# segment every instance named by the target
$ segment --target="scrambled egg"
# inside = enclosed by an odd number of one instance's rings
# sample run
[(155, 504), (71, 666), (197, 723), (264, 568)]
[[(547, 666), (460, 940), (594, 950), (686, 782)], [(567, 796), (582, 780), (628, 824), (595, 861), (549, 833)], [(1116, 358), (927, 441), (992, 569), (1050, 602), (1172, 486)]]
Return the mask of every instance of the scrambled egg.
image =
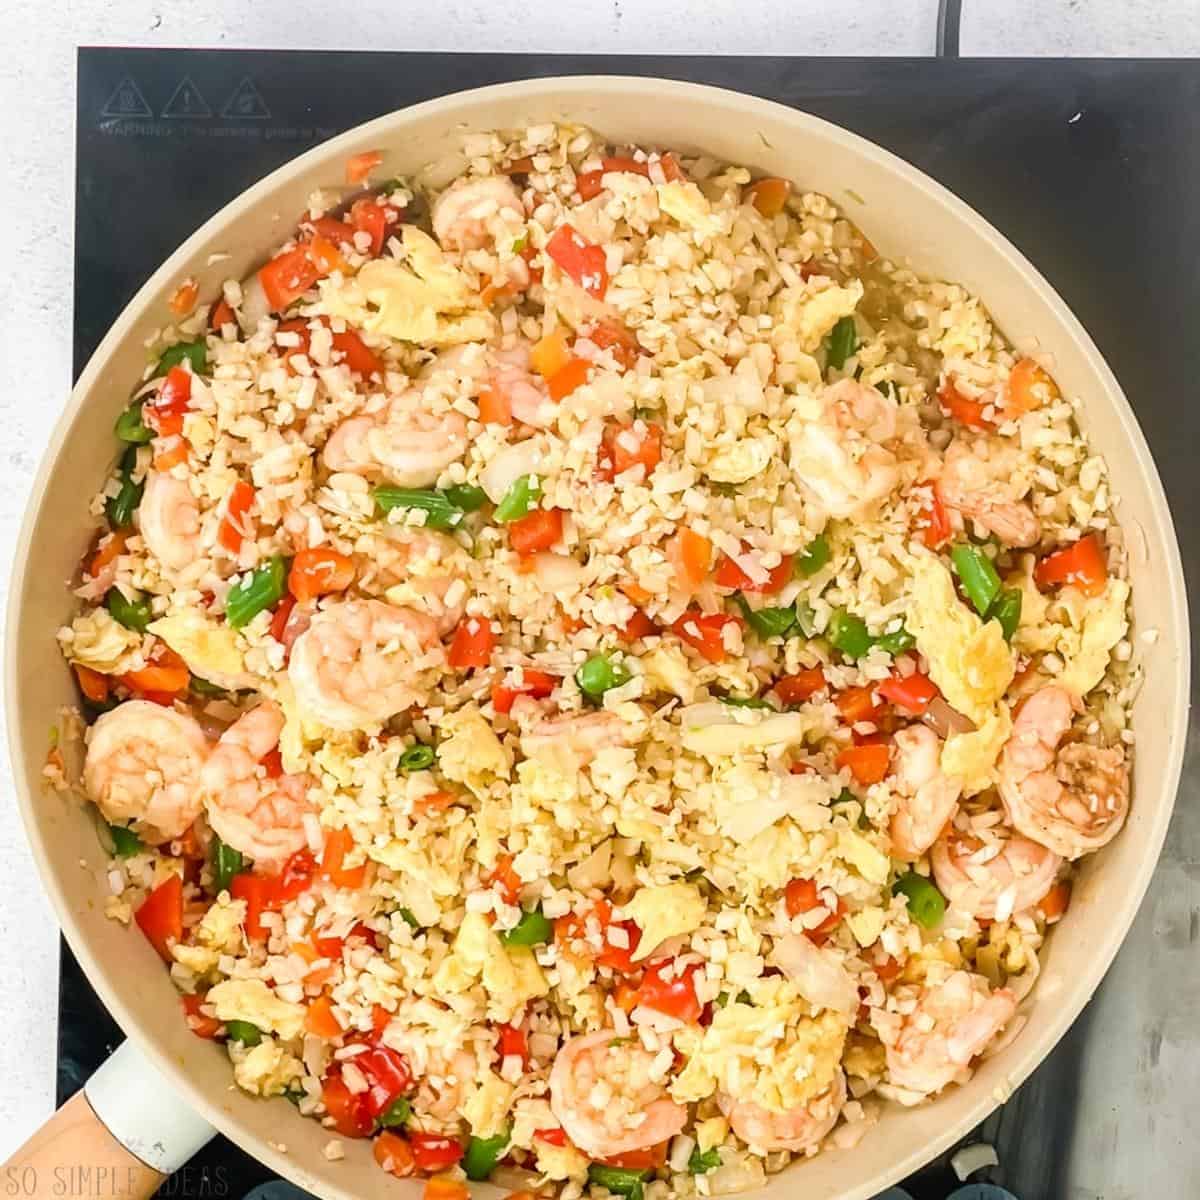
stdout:
[(97, 608), (74, 617), (71, 627), (59, 630), (58, 637), (64, 653), (70, 661), (104, 674), (117, 674), (143, 666), (140, 651), (142, 640), (140, 635), (117, 622), (105, 608)]
[(1014, 647), (1021, 653), (1030, 654), (1040, 653), (1053, 649), (1056, 639), (1055, 627), (1048, 617), (1049, 599), (1037, 588), (1033, 575), (1037, 560), (1033, 554), (1022, 555), (1020, 567), (1006, 575), (1004, 582), (1006, 587), (1020, 591), (1022, 597), (1019, 624), (1013, 640)]
[(512, 765), (511, 753), (505, 748), (476, 705), (468, 705), (441, 718), (439, 725), (438, 761), (441, 772), (450, 780), (464, 784), (477, 795), (497, 778), (508, 779)]
[(710, 779), (699, 786), (696, 794), (698, 803), (712, 813), (722, 834), (739, 845), (750, 842), (783, 818), (790, 817), (803, 829), (814, 830), (828, 823), (829, 814), (826, 806), (836, 791), (836, 785), (830, 780), (816, 774), (803, 776), (769, 770), (745, 759), (716, 765)]
[(502, 1132), (507, 1124), (515, 1088), (491, 1070), (487, 1070), (461, 1105), (461, 1114), (469, 1125), (473, 1136), (480, 1138), (490, 1138)]
[(1067, 664), (1057, 679), (1059, 683), (1079, 697), (1083, 697), (1100, 683), (1107, 668), (1113, 647), (1124, 637), (1128, 627), (1126, 612), (1130, 585), (1124, 580), (1111, 578), (1104, 593), (1095, 599), (1080, 598), (1083, 602), (1076, 637), (1060, 642), (1059, 650)]
[(967, 733), (949, 733), (941, 751), (940, 766), (944, 775), (959, 780), (964, 796), (972, 796), (986, 789), (995, 781), (994, 767), (1012, 728), (1012, 722), (1007, 706), (1001, 701), (988, 715), (975, 731)]
[(217, 1018), (222, 1021), (239, 1020), (249, 1022), (264, 1032), (275, 1033), (287, 1041), (302, 1033), (306, 1011), (303, 1005), (282, 1000), (261, 979), (229, 979), (214, 985), (207, 994), (207, 1000), (214, 1008)]
[(149, 625), (147, 631), (158, 637), (183, 659), (191, 673), (219, 687), (235, 690), (257, 686), (257, 680), (246, 671), (237, 633), (232, 628), (209, 620), (196, 609), (186, 608), (173, 615), (160, 618)]
[(889, 857), (880, 850), (861, 834), (852, 830), (839, 830), (836, 851), (837, 855), (857, 871), (861, 877), (873, 884), (881, 885), (887, 881), (891, 864)]
[(913, 582), (906, 624), (930, 665), (930, 676), (950, 705), (979, 726), (984, 724), (1011, 682), (1015, 670), (1013, 653), (1005, 640), (998, 620), (984, 623), (958, 599), (950, 570), (933, 554), (926, 553), (911, 555)]
[(705, 1029), (691, 1029), (676, 1035), (676, 1043), (689, 1059), (671, 1086), (671, 1095), (681, 1103), (701, 1101), (720, 1089), (737, 1099), (752, 1101), (776, 1113), (797, 1109), (829, 1087), (838, 1069), (847, 1030), (845, 1018), (827, 1010), (815, 1018), (808, 1015), (810, 1008), (792, 984), (780, 978), (767, 978), (753, 989), (753, 1003), (732, 1002), (714, 1010), (712, 1023)]
[(303, 1065), (295, 1056), (284, 1050), (273, 1038), (264, 1038), (261, 1042), (234, 1060), (233, 1071), (236, 1084), (248, 1092), (263, 1096), (279, 1095), (285, 1092), (292, 1083), (297, 1081), (303, 1076)]
[(479, 982), (488, 998), (487, 1014), (489, 1021), (510, 1022), (530, 1000), (546, 995), (549, 989), (547, 981), (530, 948), (521, 946), (505, 946), (482, 913), (468, 911), (459, 929), (449, 955), (438, 968), (434, 982), (439, 990), (450, 993), (465, 992)]
[(624, 907), (625, 915), (634, 921), (643, 932), (639, 947), (632, 957), (634, 962), (646, 957), (668, 938), (694, 932), (702, 922), (708, 906), (698, 888), (693, 885), (681, 882), (666, 885), (641, 887)]
[(321, 295), (329, 314), (370, 332), (422, 345), (445, 345), (488, 340), (494, 332), (495, 320), (491, 313), (477, 307), (478, 298), (460, 273), (447, 261), (437, 243), (414, 225), (404, 225), (401, 233), (406, 260), (376, 259), (365, 264), (353, 279), (321, 281)]
[[(410, 909), (422, 925), (436, 925), (441, 920), (441, 905), (461, 895), (463, 864), (467, 861), (471, 832), (469, 823), (465, 822), (436, 831), (430, 830), (423, 836), (414, 836), (408, 831), (382, 842), (374, 841), (364, 846), (368, 856), (396, 873), (396, 885), (404, 906)], [(357, 818), (351, 802), (345, 810), (352, 828)]]
[(550, 1180), (585, 1180), (590, 1160), (572, 1145), (554, 1146), (542, 1139), (533, 1138), (533, 1146), (536, 1162), (536, 1168), (539, 1174)]
[(710, 203), (696, 184), (690, 181), (674, 180), (656, 186), (660, 210), (684, 226), (692, 230), (702, 239), (720, 236), (724, 231), (724, 220), (712, 211)]
[(208, 909), (195, 929), (193, 945), (177, 942), (172, 946), (172, 953), (176, 961), (201, 977), (214, 973), (223, 954), (238, 954), (242, 946), (242, 925), (245, 919), (246, 905), (245, 900), (231, 900), (227, 892), (223, 892)]
[(778, 450), (777, 439), (770, 434), (762, 433), (740, 439), (728, 445), (719, 447), (704, 466), (704, 473), (711, 481), (735, 484), (742, 484), (762, 473), (769, 465)]
[(729, 1129), (727, 1120), (722, 1117), (713, 1117), (697, 1123), (694, 1132), (699, 1149), (702, 1153), (723, 1143), (728, 1134)]
[(803, 350), (813, 352), (819, 348), (824, 338), (841, 318), (853, 314), (862, 299), (864, 290), (861, 282), (855, 278), (846, 288), (832, 283), (820, 287), (815, 280), (803, 288), (786, 288), (780, 294), (778, 315), (784, 324), (795, 330)]
[(322, 726), (309, 718), (299, 705), (287, 677), (276, 679), (273, 684), (274, 697), (284, 715), (285, 723), (280, 735), (278, 746), (284, 770), (290, 773), (302, 773), (308, 769), (312, 749), (321, 745), (326, 733)]
[(678, 644), (662, 639), (660, 644), (640, 657), (639, 662), (648, 692), (659, 691), (675, 695), (685, 704), (690, 704), (694, 698), (697, 690), (697, 684), (686, 655)]
[(854, 913), (845, 914), (844, 920), (858, 944), (864, 948), (873, 945), (882, 934), (887, 915), (882, 908), (875, 906), (868, 906)]

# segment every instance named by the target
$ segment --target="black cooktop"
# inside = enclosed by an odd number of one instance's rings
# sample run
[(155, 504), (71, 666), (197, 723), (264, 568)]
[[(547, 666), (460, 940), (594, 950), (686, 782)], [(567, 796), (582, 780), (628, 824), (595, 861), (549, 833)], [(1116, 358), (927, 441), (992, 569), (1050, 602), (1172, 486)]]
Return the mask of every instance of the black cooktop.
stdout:
[[(466, 88), (529, 77), (590, 73), (654, 75), (713, 84), (757, 94), (825, 117), (891, 149), (953, 190), (1013, 240), (1051, 281), (1092, 334), (1120, 379), (1154, 450), (1178, 521), (1190, 580), (1200, 580), (1200, 536), (1183, 521), (1200, 499), (1200, 477), (1189, 448), (1200, 443), (1194, 381), (1200, 377), (1200, 339), (1195, 332), (1200, 283), (1200, 63), (1074, 60), (844, 59), (82, 49), (78, 59), (74, 363), (76, 375), (113, 319), (158, 264), (199, 224), (244, 188), (287, 160), (348, 127), (405, 105)], [(1146, 1194), (1137, 1176), (1128, 1181), (1130, 1154), (1115, 1131), (1148, 1104), (1135, 1075), (1159, 1068), (1167, 1010), (1155, 1008), (1154, 986), (1126, 984), (1128, 944), (1091, 1007), (1028, 1083), (974, 1135), (996, 1143), (1003, 1166), (984, 1174), (1027, 1200), (1114, 1200)], [(77, 1088), (122, 1037), (63, 945), (57, 1089), (60, 1103)], [(1083, 1066), (1099, 1038), (1130, 1057), (1129, 1087), (1103, 1100), (1113, 1123), (1096, 1155), (1115, 1155), (1101, 1185), (1080, 1182), (1067, 1165), (1095, 1134), (1080, 1113)], [(240, 1197), (271, 1178), (266, 1170), (219, 1137), (161, 1191), (166, 1195)], [(1196, 863), (1200, 848), (1197, 766), (1190, 754), (1171, 839), (1146, 907), (1159, 916), (1179, 901), (1163, 876), (1170, 862)], [(1200, 1155), (1156, 1132), (1153, 1119), (1140, 1130), (1136, 1156), (1170, 1164), (1171, 1195), (1200, 1195)], [(943, 1159), (904, 1184), (915, 1200), (942, 1200), (957, 1182)], [(1122, 1044), (1147, 1033), (1158, 1045), (1151, 1062)], [(1152, 935), (1145, 911), (1130, 940)], [(1187, 1078), (1200, 1074), (1200, 1052), (1194, 1048)]]

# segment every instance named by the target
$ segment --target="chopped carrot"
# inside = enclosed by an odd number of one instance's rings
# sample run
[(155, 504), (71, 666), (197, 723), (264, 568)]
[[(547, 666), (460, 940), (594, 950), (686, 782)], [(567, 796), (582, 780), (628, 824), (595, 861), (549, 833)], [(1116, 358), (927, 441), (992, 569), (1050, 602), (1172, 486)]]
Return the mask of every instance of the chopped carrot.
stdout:
[(789, 180), (775, 177), (768, 177), (756, 181), (745, 189), (745, 199), (749, 201), (762, 216), (770, 218), (782, 212), (793, 186)]
[(619, 634), (626, 641), (634, 641), (661, 633), (658, 625), (643, 611), (638, 608)]
[(377, 150), (372, 150), (353, 155), (347, 160), (345, 171), (347, 184), (358, 184), (364, 182), (369, 176), (372, 171), (383, 162), (383, 154)]
[(1085, 595), (1094, 597), (1103, 593), (1107, 585), (1107, 565), (1105, 553), (1096, 534), (1092, 533), (1081, 538), (1073, 544), (1049, 554), (1038, 563), (1034, 572), (1034, 579), (1038, 587), (1043, 589), (1055, 586), (1077, 586)]
[(874, 742), (847, 747), (837, 755), (836, 764), (838, 768), (847, 768), (856, 781), (863, 786), (869, 786), (879, 782), (887, 776), (890, 754), (887, 744)]
[(1008, 381), (1004, 412), (1005, 417), (1016, 417), (1037, 409), (1047, 400), (1053, 400), (1058, 394), (1058, 389), (1048, 374), (1031, 358), (1022, 358), (1013, 367)]
[(929, 501), (917, 523), (920, 529), (923, 543), (930, 549), (938, 549), (952, 536), (953, 530), (948, 513), (937, 489), (936, 482), (927, 481), (917, 486), (921, 489), (928, 489)]
[(610, 350), (615, 361), (622, 370), (628, 370), (634, 367), (640, 353), (640, 347), (634, 335), (622, 325), (614, 320), (601, 322), (587, 330), (584, 336), (599, 348)]
[(951, 380), (947, 380), (939, 390), (937, 397), (943, 411), (960, 424), (979, 430), (988, 430), (995, 424), (983, 414), (990, 403), (970, 399), (960, 393)]
[(159, 641), (152, 652), (150, 661), (145, 667), (121, 675), (119, 680), (132, 691), (141, 694), (147, 693), (168, 696), (184, 691), (188, 686), (190, 675), (184, 659)]
[(348, 556), (328, 548), (318, 547), (299, 550), (293, 559), (287, 582), (288, 590), (298, 603), (305, 604), (321, 596), (344, 591), (355, 579), (354, 561)]
[(232, 307), (223, 297), (214, 307), (210, 316), (210, 328), (216, 332), (220, 332), (226, 324), (236, 324), (236, 316)]
[(329, 275), (336, 271), (345, 274), (349, 272), (348, 264), (336, 246), (324, 237), (317, 235), (312, 238), (308, 248), (309, 257), (315, 268), (320, 271), (322, 275)]
[(581, 357), (571, 357), (565, 365), (546, 380), (547, 389), (552, 400), (559, 401), (587, 382), (591, 364)]
[(434, 813), (443, 812), (455, 802), (457, 798), (454, 792), (444, 791), (436, 791), (421, 796), (413, 802), (417, 812), (427, 815)]
[(708, 538), (689, 529), (683, 528), (675, 535), (668, 547), (668, 556), (675, 566), (677, 578), (682, 585), (693, 590), (703, 583), (708, 574), (712, 557), (713, 547)]
[(903, 964), (895, 958), (888, 956), (880, 963), (875, 966), (876, 973), (881, 981), (886, 985), (899, 977), (903, 968)]
[(180, 437), (173, 437), (165, 448), (157, 453), (153, 460), (153, 468), (157, 471), (166, 471), (181, 463), (186, 462), (189, 452), (188, 444)]
[(607, 1165), (632, 1170), (648, 1170), (662, 1168), (665, 1164), (668, 1145), (667, 1140), (654, 1145), (624, 1152), (614, 1156), (604, 1158), (603, 1162)]
[(525, 516), (509, 523), (509, 536), (510, 544), (517, 553), (524, 556), (548, 549), (561, 539), (563, 534), (563, 512), (558, 509), (536, 509)]
[(321, 995), (309, 1003), (305, 1016), (304, 1025), (306, 1031), (326, 1040), (333, 1040), (341, 1036), (343, 1032), (341, 1025), (334, 1013), (332, 1004), (328, 996)]
[(375, 1137), (372, 1150), (375, 1161), (382, 1169), (398, 1177), (405, 1177), (413, 1174), (415, 1169), (414, 1156), (407, 1140), (401, 1136), (385, 1129)]
[(434, 1176), (427, 1180), (423, 1193), (423, 1200), (469, 1200), (470, 1192), (466, 1184), (454, 1178), (446, 1176)]
[(96, 704), (102, 704), (107, 701), (109, 694), (109, 680), (107, 676), (76, 662), (73, 667), (81, 690), (86, 699)]
[(320, 873), (337, 887), (354, 889), (361, 888), (365, 882), (367, 867), (365, 862), (355, 867), (348, 868), (343, 865), (347, 854), (354, 848), (354, 839), (348, 828), (326, 830), (320, 869)]
[(873, 721), (883, 714), (883, 706), (875, 700), (873, 687), (864, 686), (847, 688), (838, 693), (833, 701), (846, 724)]
[(447, 662), (454, 669), (480, 668), (488, 665), (496, 642), (496, 635), (487, 618), (468, 616), (456, 629), (447, 656)]
[(530, 362), (533, 369), (544, 378), (548, 379), (559, 372), (571, 360), (565, 332), (559, 328), (541, 338), (530, 350)]
[(661, 426), (639, 420), (629, 424), (609, 427), (605, 432), (598, 471), (601, 478), (611, 480), (638, 466), (643, 468), (642, 479), (646, 478), (661, 461), (662, 453), (663, 430)]
[(516, 903), (520, 893), (521, 881), (513, 866), (513, 856), (508, 853), (503, 853), (498, 856), (495, 867), (485, 878), (485, 882), (496, 887), (507, 904), (512, 905)]
[(494, 387), (487, 387), (480, 394), (478, 398), (479, 416), (480, 421), (486, 424), (497, 424), (508, 426), (513, 423), (513, 417), (510, 400), (507, 395)]
[(617, 987), (614, 996), (615, 1003), (625, 1014), (630, 1014), (639, 1002), (639, 989), (626, 982), (620, 982)]
[(323, 957), (315, 945), (310, 942), (304, 941), (299, 941), (291, 944), (290, 948), (290, 952), (295, 954), (309, 964), (314, 963), (318, 958)]
[(502, 168), (503, 172), (510, 175), (521, 174), (529, 174), (533, 169), (533, 162), (531, 156), (524, 156), (511, 162)]
[(1037, 910), (1048, 924), (1053, 923), (1060, 919), (1067, 909), (1069, 905), (1071, 893), (1071, 884), (1066, 880), (1053, 885), (1036, 905)]
[(620, 589), (629, 600), (636, 605), (644, 606), (650, 603), (653, 598), (652, 593), (634, 582), (628, 582), (621, 585)]
[[(820, 896), (815, 881), (805, 878), (794, 878), (786, 885), (784, 897), (787, 914), (792, 918), (805, 914), (815, 909), (828, 907)], [(839, 898), (833, 911), (809, 932), (813, 934), (822, 934), (828, 932), (838, 923), (845, 911), (844, 905)]]
[(97, 577), (103, 569), (124, 552), (128, 534), (120, 530), (112, 533), (102, 540), (92, 557), (86, 569), (86, 573), (93, 578)]
[(194, 309), (198, 298), (199, 290), (198, 284), (194, 279), (189, 277), (179, 287), (171, 297), (168, 303), (171, 311), (178, 317), (184, 317)]

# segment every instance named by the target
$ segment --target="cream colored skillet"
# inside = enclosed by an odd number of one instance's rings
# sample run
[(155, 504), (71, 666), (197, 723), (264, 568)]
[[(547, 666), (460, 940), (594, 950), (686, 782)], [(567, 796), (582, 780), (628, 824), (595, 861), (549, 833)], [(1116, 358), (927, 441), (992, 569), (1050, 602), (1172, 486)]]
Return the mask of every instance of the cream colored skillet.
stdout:
[[(804, 1194), (834, 1200), (864, 1200), (916, 1169), (977, 1124), (1039, 1064), (1088, 1001), (1131, 923), (1162, 846), (1179, 778), (1187, 725), (1188, 625), (1179, 551), (1160, 481), (1128, 402), (1087, 333), (1032, 265), (964, 203), (898, 158), (820, 119), (748, 96), (700, 86), (642, 78), (578, 77), (503, 85), (464, 93), (385, 116), (327, 143), (274, 173), (220, 212), (180, 248), (133, 299), (89, 362), (54, 433), (34, 485), (17, 552), (9, 613), (6, 673), (10, 745), (18, 794), (32, 846), (70, 947), (129, 1039), (95, 1078), (8, 1165), (24, 1169), (25, 1194), (54, 1194), (55, 1167), (106, 1166), (118, 1170), (121, 1196), (146, 1194), (216, 1129), (296, 1185), (333, 1200), (384, 1192), (417, 1200), (420, 1182), (391, 1180), (374, 1165), (368, 1143), (347, 1143), (345, 1162), (328, 1163), (321, 1152), (329, 1135), (282, 1100), (261, 1101), (234, 1089), (224, 1050), (189, 1033), (166, 971), (142, 936), (103, 917), (105, 859), (82, 804), (43, 790), (39, 777), (59, 708), (77, 701), (53, 634), (74, 608), (66, 585), (93, 533), (84, 498), (106, 476), (115, 455), (111, 428), (144, 364), (144, 340), (167, 320), (166, 299), (185, 276), (196, 276), (206, 297), (227, 277), (247, 275), (287, 233), (314, 188), (339, 184), (349, 154), (382, 147), (389, 170), (447, 182), (459, 168), (462, 133), (560, 120), (589, 124), (613, 142), (696, 150), (785, 177), (834, 197), (884, 253), (976, 291), (1019, 350), (1039, 347), (1052, 356), (1055, 377), (1068, 396), (1081, 398), (1087, 433), (1108, 461), (1129, 546), (1137, 627), (1159, 631), (1155, 642), (1138, 642), (1148, 683), (1133, 711), (1137, 745), (1132, 815), (1123, 834), (1085, 864), (1070, 910), (1052, 936), (1024, 1029), (964, 1085), (915, 1110), (890, 1109), (854, 1150), (830, 1149), (769, 1179), (767, 1200)], [(77, 1194), (102, 1191), (96, 1175)]]

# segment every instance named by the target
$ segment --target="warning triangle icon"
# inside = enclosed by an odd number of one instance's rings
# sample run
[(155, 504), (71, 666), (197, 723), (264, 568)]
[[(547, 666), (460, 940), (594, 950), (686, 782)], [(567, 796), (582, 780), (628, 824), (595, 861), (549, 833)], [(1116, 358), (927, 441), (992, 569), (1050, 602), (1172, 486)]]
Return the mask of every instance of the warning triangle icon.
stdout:
[(101, 112), (101, 116), (107, 118), (150, 118), (153, 114), (136, 83), (127, 75), (119, 83), (112, 93)]
[(237, 120), (261, 120), (270, 119), (271, 114), (254, 82), (248, 77), (244, 77), (222, 107), (220, 114), (221, 118)]
[(189, 77), (185, 77), (178, 86), (162, 111), (161, 116), (168, 119), (187, 118), (203, 118), (212, 116), (212, 111), (201, 93)]

